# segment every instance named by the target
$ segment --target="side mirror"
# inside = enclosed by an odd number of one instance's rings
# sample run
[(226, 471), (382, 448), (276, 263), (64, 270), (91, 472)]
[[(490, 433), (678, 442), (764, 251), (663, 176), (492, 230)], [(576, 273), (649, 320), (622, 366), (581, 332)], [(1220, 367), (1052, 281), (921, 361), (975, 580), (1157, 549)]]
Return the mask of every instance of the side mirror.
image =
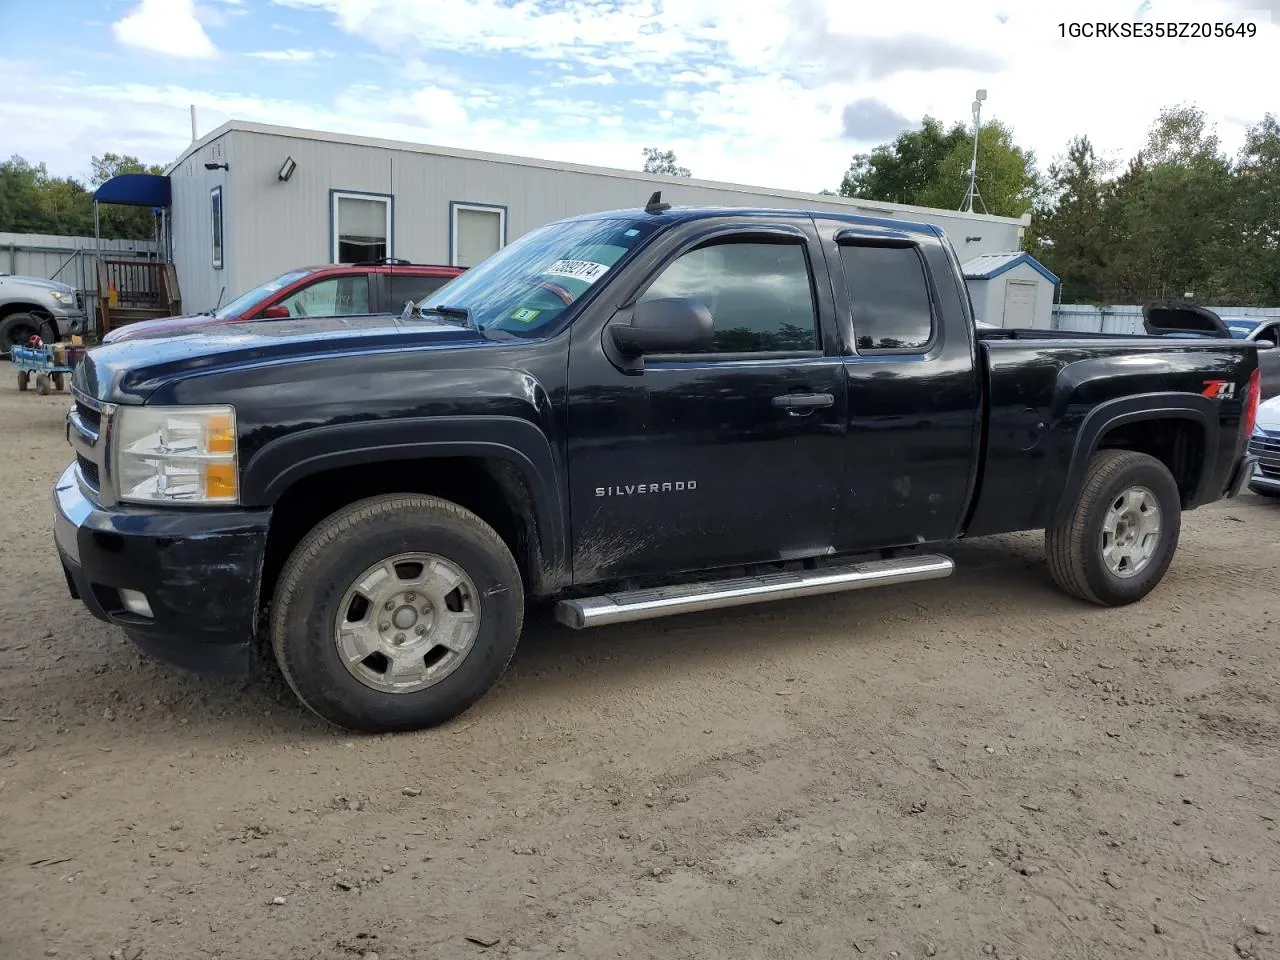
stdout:
[(264, 319), (287, 319), (291, 317), (288, 308), (281, 304), (277, 304), (268, 307), (264, 310), (263, 315)]
[(630, 324), (615, 324), (610, 327), (610, 334), (617, 349), (626, 357), (638, 357), (648, 353), (674, 353), (701, 352), (711, 349), (714, 341), (714, 324), (709, 308), (697, 301), (685, 298), (663, 298), (638, 303), (634, 307)]

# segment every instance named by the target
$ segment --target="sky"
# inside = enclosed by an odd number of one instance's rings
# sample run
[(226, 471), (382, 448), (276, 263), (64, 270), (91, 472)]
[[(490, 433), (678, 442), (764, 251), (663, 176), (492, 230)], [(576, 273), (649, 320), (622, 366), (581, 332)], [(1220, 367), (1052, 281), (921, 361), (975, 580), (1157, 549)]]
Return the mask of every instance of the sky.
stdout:
[[(987, 89), (982, 120), (1000, 120), (1045, 168), (1073, 136), (1087, 134), (1106, 155), (1123, 160), (1137, 150), (1161, 107), (1191, 102), (1205, 110), (1228, 152), (1238, 149), (1247, 126), (1280, 109), (1280, 0), (556, 0), (0, 0), (0, 76), (0, 156), (20, 155), (58, 175), (87, 177), (90, 155), (112, 151), (159, 163), (172, 161), (190, 141), (189, 105), (194, 104), (201, 136), (230, 118), (638, 170), (646, 145), (671, 150), (699, 178), (806, 191), (837, 187), (851, 157), (918, 125), (923, 116), (969, 123), (975, 88)], [(1256, 36), (1214, 39), (1064, 38), (1062, 23), (1133, 21), (1256, 24)]]

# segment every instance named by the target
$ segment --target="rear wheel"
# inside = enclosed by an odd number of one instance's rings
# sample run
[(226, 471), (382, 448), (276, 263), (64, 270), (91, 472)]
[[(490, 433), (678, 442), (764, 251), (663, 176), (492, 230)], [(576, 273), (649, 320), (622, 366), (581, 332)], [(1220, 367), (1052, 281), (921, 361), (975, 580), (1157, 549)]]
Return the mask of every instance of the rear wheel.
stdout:
[(45, 373), (37, 373), (35, 380), (36, 393), (42, 396), (46, 395), (50, 392), (49, 387), (50, 387), (49, 378)]
[(18, 371), (18, 387), (19, 391), (27, 391), (29, 386), (30, 376), (30, 372), (24, 369)]
[(1181, 498), (1175, 481), (1165, 464), (1148, 455), (1131, 451), (1105, 450), (1093, 456), (1083, 489), (1071, 513), (1060, 523), (1046, 531), (1046, 549), (1051, 575), (1060, 588), (1077, 597), (1104, 606), (1118, 606), (1141, 600), (1160, 582), (1172, 561), (1180, 534)]
[(59, 391), (64, 391), (64, 375), (61, 373), (52, 373), (51, 377), (54, 388)]
[(466, 710), (498, 680), (514, 653), (523, 622), (524, 598), (518, 566), (499, 535), (478, 517), (455, 504), (432, 497), (404, 494), (377, 497), (357, 502), (325, 519), (300, 543), (282, 569), (271, 613), (271, 641), (277, 662), (288, 683), (306, 706), (329, 722), (354, 730), (377, 732), (419, 729), (442, 723)]

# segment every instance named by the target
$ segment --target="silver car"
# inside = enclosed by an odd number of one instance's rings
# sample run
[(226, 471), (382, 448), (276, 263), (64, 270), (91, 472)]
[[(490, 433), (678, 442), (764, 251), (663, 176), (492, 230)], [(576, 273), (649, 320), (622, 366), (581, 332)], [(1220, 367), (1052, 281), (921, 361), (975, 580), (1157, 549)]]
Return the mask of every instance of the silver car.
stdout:
[(1255, 426), (1248, 445), (1249, 453), (1258, 458), (1254, 472), (1249, 482), (1249, 487), (1253, 492), (1270, 497), (1280, 498), (1280, 396), (1262, 402), (1259, 406)]

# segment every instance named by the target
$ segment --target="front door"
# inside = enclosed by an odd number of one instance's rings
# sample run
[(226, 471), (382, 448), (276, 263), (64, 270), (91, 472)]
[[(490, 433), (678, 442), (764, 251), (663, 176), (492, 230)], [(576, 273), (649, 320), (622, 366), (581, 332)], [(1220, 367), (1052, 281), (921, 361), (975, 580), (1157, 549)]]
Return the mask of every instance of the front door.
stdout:
[(709, 307), (716, 328), (712, 353), (646, 357), (641, 373), (625, 373), (612, 364), (595, 340), (575, 339), (570, 361), (568, 423), (574, 578), (576, 584), (822, 554), (832, 547), (838, 505), (845, 409), (845, 375), (833, 340), (824, 350), (824, 324), (830, 326), (830, 297), (815, 284), (811, 262), (822, 258), (810, 220), (789, 221), (792, 236), (746, 229), (685, 250), (678, 247), (639, 298), (690, 297)]

